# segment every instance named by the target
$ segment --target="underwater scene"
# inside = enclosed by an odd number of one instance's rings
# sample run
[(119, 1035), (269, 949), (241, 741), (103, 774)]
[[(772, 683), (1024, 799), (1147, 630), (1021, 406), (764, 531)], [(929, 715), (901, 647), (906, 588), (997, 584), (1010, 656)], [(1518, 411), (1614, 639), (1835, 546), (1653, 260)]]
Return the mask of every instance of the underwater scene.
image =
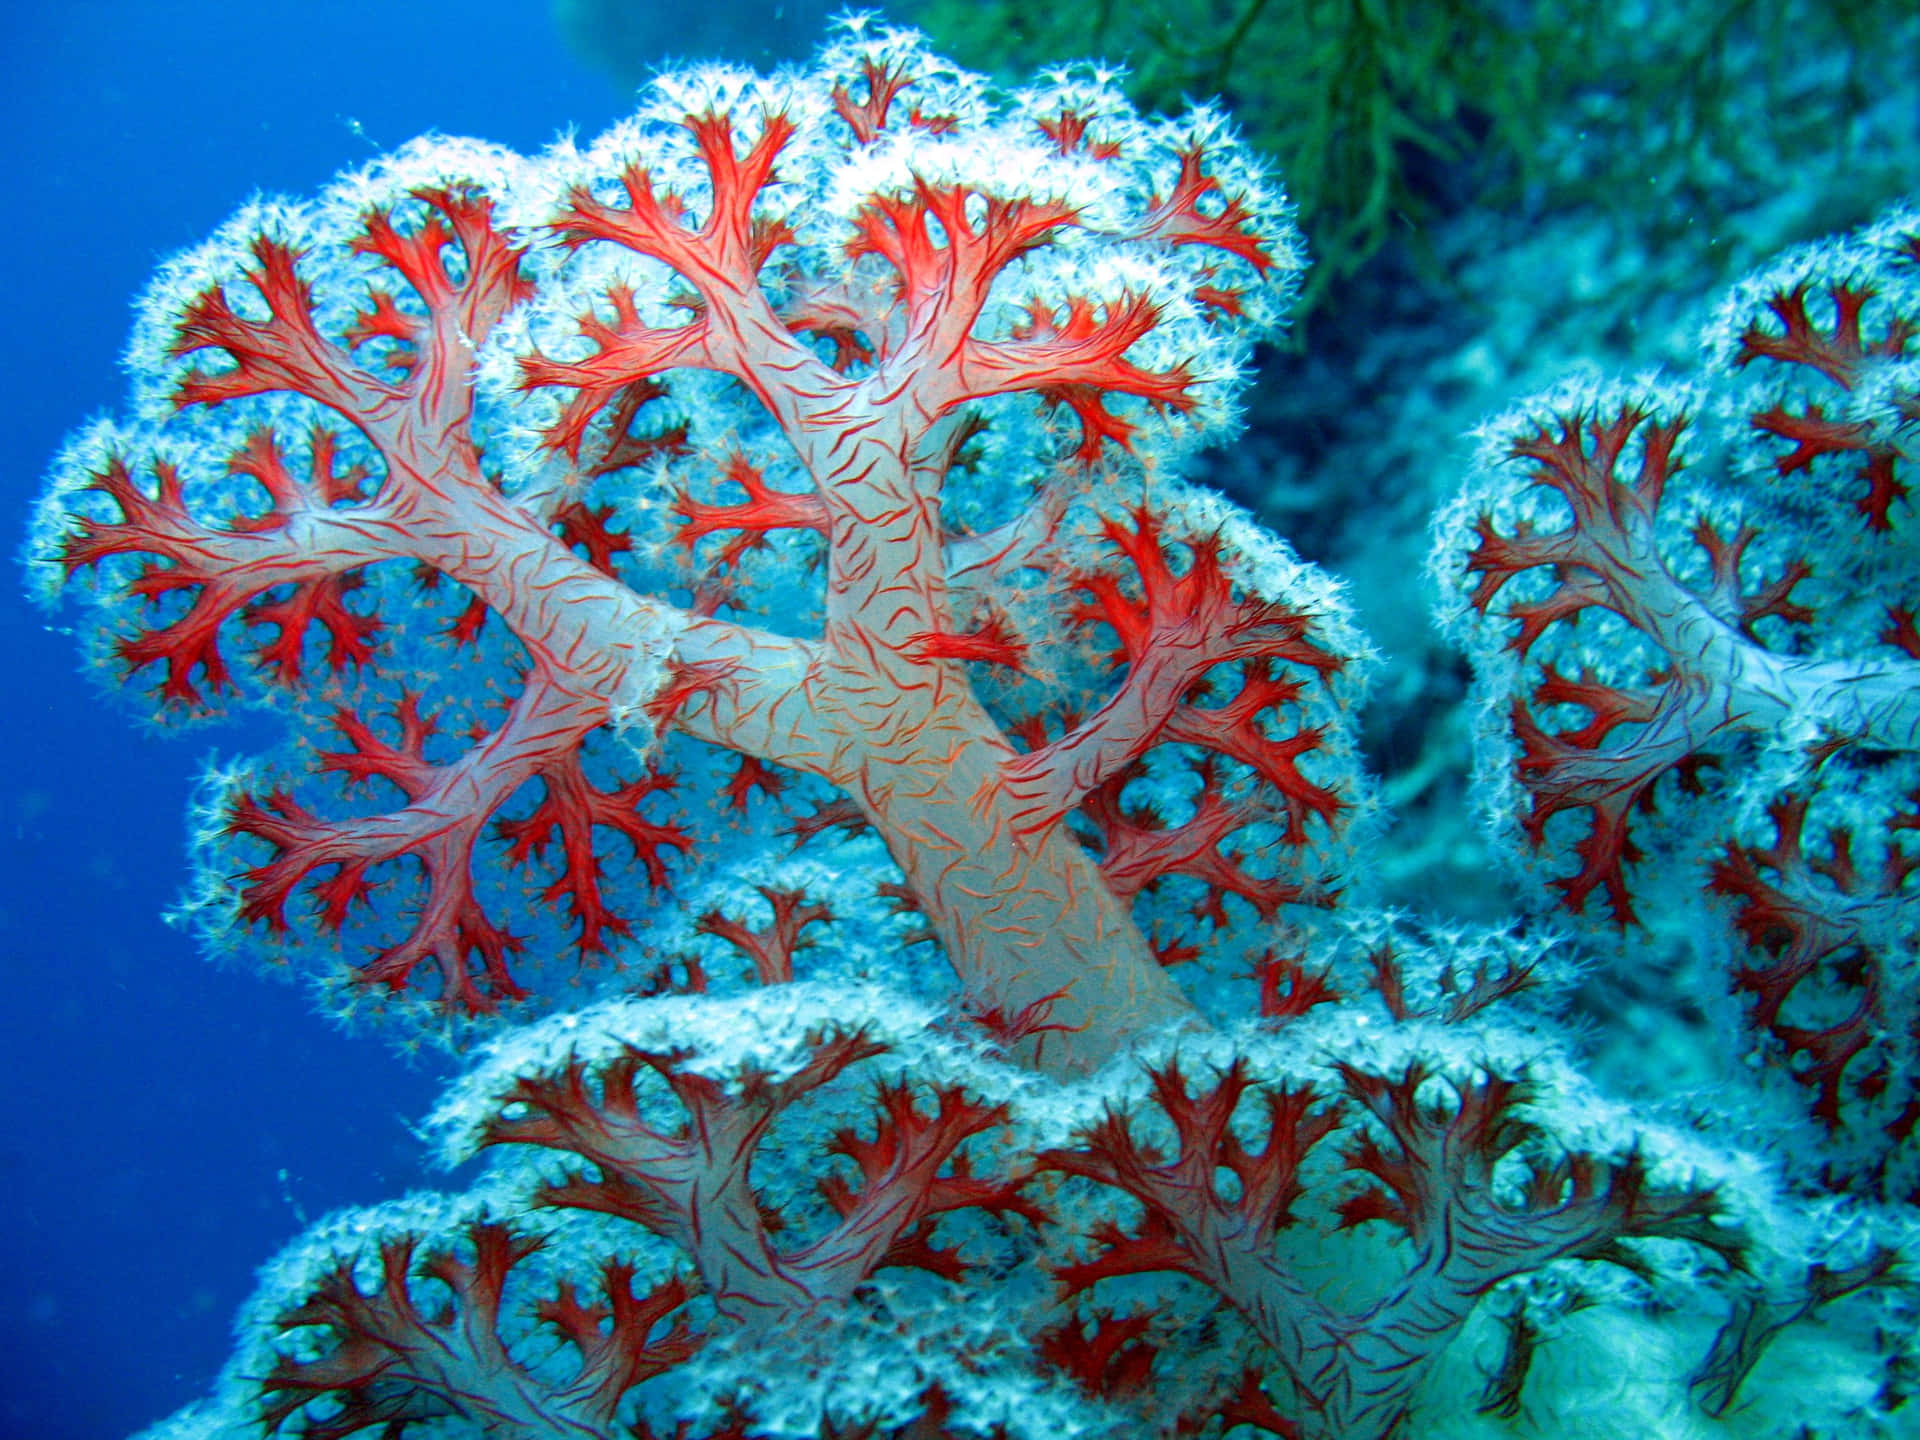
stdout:
[(628, 1437), (632, 1440), (1819, 1439), (1920, 1436), (1920, 14), (1891, 0), (1550, 4), (1391, 0), (902, 1), (900, 5), (84, 0), (0, 16), (13, 177), (4, 459), (20, 582), (6, 593), (0, 904), (4, 1438)]

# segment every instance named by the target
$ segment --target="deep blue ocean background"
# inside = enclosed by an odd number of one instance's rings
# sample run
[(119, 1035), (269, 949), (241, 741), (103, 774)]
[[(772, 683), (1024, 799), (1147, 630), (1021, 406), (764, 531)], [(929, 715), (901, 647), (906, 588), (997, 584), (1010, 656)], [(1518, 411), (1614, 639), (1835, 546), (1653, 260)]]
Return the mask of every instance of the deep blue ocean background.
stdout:
[[(123, 1436), (203, 1394), (229, 1350), (229, 1320), (250, 1289), (252, 1272), (312, 1217), (431, 1182), (408, 1126), (429, 1109), (445, 1059), (411, 1067), (372, 1039), (345, 1036), (312, 1015), (297, 989), (208, 964), (160, 916), (184, 880), (183, 813), (193, 775), (208, 750), (256, 749), (271, 736), (229, 726), (158, 735), (78, 672), (76, 644), (27, 602), (11, 565), (0, 595), (0, 855), (0, 1068), (6, 1115), (0, 1136), (0, 1438), (74, 1440)], [(431, 128), (536, 149), (569, 124), (593, 134), (622, 112), (621, 94), (565, 51), (542, 0), (309, 0), (16, 0), (0, 9), (0, 174), (6, 177), (0, 353), (7, 416), (0, 428), (0, 502), (11, 559), (48, 460), (72, 425), (122, 403), (119, 361), (134, 298), (164, 255), (203, 239), (255, 189), (309, 194), (337, 171)]]

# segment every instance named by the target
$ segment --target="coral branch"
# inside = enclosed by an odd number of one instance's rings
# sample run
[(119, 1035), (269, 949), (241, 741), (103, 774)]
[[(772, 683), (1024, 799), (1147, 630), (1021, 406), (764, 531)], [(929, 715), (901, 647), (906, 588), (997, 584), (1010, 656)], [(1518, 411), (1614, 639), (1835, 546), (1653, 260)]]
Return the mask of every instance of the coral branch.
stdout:
[[(1234, 254), (1263, 273), (1276, 263), (1269, 252), (1275, 237), (1260, 234), (1255, 218), (1239, 197), (1225, 192), (1217, 179), (1205, 173), (1205, 151), (1195, 148), (1181, 155), (1178, 181), (1164, 200), (1158, 197), (1133, 234), (1139, 238), (1161, 240), (1177, 245), (1199, 244)], [(1207, 202), (1211, 210), (1202, 210), (1202, 202)]]
[[(689, 1299), (686, 1285), (675, 1278), (656, 1286), (643, 1297), (633, 1295), (633, 1267), (611, 1260), (603, 1267), (604, 1304), (583, 1304), (569, 1282), (539, 1308), (540, 1318), (553, 1325), (577, 1356), (572, 1376), (552, 1384), (536, 1373), (534, 1359), (518, 1359), (503, 1331), (503, 1294), (511, 1271), (542, 1248), (542, 1242), (497, 1224), (476, 1223), (465, 1232), (471, 1259), (445, 1248), (416, 1261), (416, 1240), (392, 1239), (381, 1246), (381, 1282), (371, 1294), (359, 1288), (352, 1262), (343, 1262), (322, 1278), (302, 1304), (279, 1317), (282, 1329), (320, 1331), (320, 1353), (306, 1360), (284, 1356), (260, 1383), (264, 1423), (276, 1431), (304, 1410), (301, 1436), (334, 1440), (376, 1427), (391, 1435), (413, 1423), (455, 1417), (486, 1429), (509, 1429), (521, 1435), (558, 1437), (607, 1432), (628, 1390), (689, 1360), (701, 1345), (682, 1317), (656, 1338), (653, 1332)], [(451, 1297), (446, 1309), (426, 1314), (415, 1286), (424, 1278)]]
[(965, 400), (1030, 390), (1052, 403), (1073, 409), (1083, 433), (1076, 458), (1087, 465), (1095, 461), (1108, 441), (1128, 449), (1137, 426), (1106, 409), (1107, 395), (1135, 395), (1159, 407), (1179, 412), (1191, 408), (1193, 376), (1184, 364), (1156, 372), (1127, 361), (1123, 355), (1158, 324), (1157, 309), (1148, 297), (1129, 294), (1100, 307), (1077, 295), (1068, 301), (1064, 319), (1058, 319), (1044, 303), (1032, 302), (1027, 321), (1005, 342), (969, 341), (960, 366)]
[[(1783, 1046), (1794, 1078), (1813, 1092), (1812, 1113), (1830, 1129), (1841, 1125), (1843, 1103), (1885, 1117), (1913, 1107), (1913, 1089), (1897, 1035), (1888, 1034), (1886, 994), (1894, 961), (1890, 948), (1907, 929), (1903, 917), (1909, 879), (1920, 867), (1920, 859), (1889, 843), (1878, 875), (1857, 873), (1852, 857), (1853, 834), (1839, 827), (1828, 831), (1825, 859), (1810, 852), (1805, 831), (1811, 797), (1801, 794), (1776, 797), (1767, 812), (1775, 836), (1768, 846), (1729, 843), (1713, 870), (1709, 888), (1737, 901), (1734, 923), (1748, 944), (1747, 962), (1733, 975), (1734, 988), (1753, 997), (1750, 1023)], [(1793, 1023), (1787, 1012), (1797, 993), (1802, 1014), (1823, 1016), (1818, 1023)], [(1895, 817), (1890, 829), (1914, 818), (1911, 812)], [(1886, 1133), (1900, 1140), (1898, 1119)]]
[(568, 246), (610, 242), (666, 263), (695, 288), (701, 301), (689, 323), (673, 327), (652, 326), (640, 318), (631, 289), (615, 284), (605, 294), (614, 316), (611, 324), (590, 313), (579, 318), (580, 333), (595, 347), (590, 359), (570, 363), (535, 354), (520, 359), (523, 388), (562, 387), (575, 392), (546, 438), (549, 447), (576, 455), (592, 417), (633, 383), (679, 367), (711, 368), (732, 374), (764, 396), (762, 372), (769, 365), (796, 372), (825, 370), (788, 331), (758, 287), (758, 274), (772, 252), (792, 238), (784, 222), (756, 219), (754, 207), (795, 127), (784, 114), (766, 114), (758, 137), (743, 157), (735, 152), (732, 117), (725, 112), (690, 115), (685, 120), (712, 185), (709, 214), (697, 230), (688, 225), (685, 201), (673, 191), (658, 192), (649, 170), (631, 163), (620, 178), (628, 203), (622, 208), (603, 203), (585, 186), (575, 186), (553, 227)]
[(717, 504), (695, 501), (685, 489), (675, 492), (675, 513), (683, 522), (674, 539), (691, 550), (703, 536), (728, 531), (736, 532), (716, 557), (717, 565), (736, 568), (743, 553), (762, 544), (768, 531), (785, 528), (805, 529), (824, 533), (827, 528), (827, 511), (819, 495), (778, 491), (767, 485), (760, 469), (739, 455), (730, 456), (724, 469), (727, 480), (742, 487), (749, 497), (745, 503)]
[[(627, 1049), (620, 1057), (591, 1067), (572, 1061), (555, 1074), (519, 1076), (484, 1129), (485, 1144), (530, 1144), (571, 1153), (595, 1166), (599, 1178), (578, 1175), (542, 1190), (540, 1204), (598, 1211), (624, 1218), (675, 1242), (694, 1263), (716, 1308), (734, 1324), (769, 1325), (848, 1295), (882, 1265), (910, 1265), (957, 1277), (959, 1257), (934, 1242), (930, 1224), (937, 1215), (968, 1207), (1040, 1217), (1018, 1194), (1019, 1182), (975, 1177), (959, 1148), (966, 1140), (1003, 1124), (1005, 1112), (942, 1089), (935, 1114), (925, 1115), (904, 1086), (882, 1086), (873, 1138), (841, 1130), (829, 1147), (854, 1161), (861, 1179), (826, 1178), (819, 1188), (839, 1221), (811, 1243), (782, 1250), (774, 1238), (784, 1219), (763, 1199), (752, 1176), (754, 1157), (780, 1113), (886, 1047), (855, 1030), (812, 1036), (804, 1062), (778, 1080), (748, 1072), (727, 1083), (689, 1069), (690, 1054)], [(637, 1081), (644, 1071), (659, 1077), (687, 1117), (670, 1132), (648, 1120)]]
[(500, 824), (515, 863), (528, 863), (558, 830), (565, 860), (561, 875), (546, 891), (549, 902), (567, 895), (581, 928), (577, 943), (583, 954), (605, 949), (604, 933), (625, 934), (627, 923), (603, 905), (590, 835), (596, 827), (623, 833), (657, 885), (664, 882), (658, 850), (687, 847), (683, 832), (638, 818), (635, 807), (666, 784), (658, 776), (603, 792), (587, 783), (580, 768), (578, 747), (605, 719), (600, 710), (535, 677), (515, 703), (503, 725), (450, 765), (433, 763), (425, 752), (435, 727), (409, 692), (395, 709), (401, 740), (388, 744), (356, 712), (340, 710), (334, 721), (351, 748), (321, 755), (320, 768), (358, 782), (375, 778), (392, 784), (408, 801), (402, 809), (350, 821), (322, 821), (284, 791), (236, 799), (227, 821), (227, 833), (254, 837), (273, 848), (275, 858), (246, 872), (240, 914), (281, 934), (288, 928), (286, 903), (301, 885), (313, 881), (322, 925), (335, 930), (370, 892), (369, 871), (407, 857), (420, 863), (425, 891), (413, 915), (408, 935), (356, 972), (359, 981), (400, 991), (423, 963), (437, 969), (443, 1008), (482, 1011), (524, 993), (507, 970), (507, 959), (522, 943), (491, 920), (475, 893), (476, 848), (489, 821), (530, 778), (543, 780), (547, 795), (532, 815)]
[[(1574, 415), (1514, 440), (1511, 455), (1532, 463), (1526, 481), (1563, 499), (1570, 519), (1559, 531), (1541, 532), (1523, 518), (1505, 534), (1488, 513), (1478, 516), (1464, 570), (1479, 579), (1469, 602), (1484, 615), (1513, 579), (1535, 569), (1552, 573), (1552, 589), (1508, 606), (1510, 650), (1527, 659), (1545, 645), (1572, 645), (1572, 623), (1586, 610), (1606, 610), (1637, 632), (1660, 660), (1644, 689), (1605, 683), (1586, 670), (1574, 681), (1546, 662), (1530, 705), (1515, 697), (1510, 720), (1522, 750), (1517, 773), (1532, 799), (1523, 827), (1536, 848), (1547, 844), (1549, 820), (1565, 811), (1589, 811), (1576, 874), (1554, 881), (1576, 913), (1595, 889), (1604, 889), (1615, 921), (1624, 926), (1635, 918), (1627, 865), (1639, 856), (1629, 828), (1633, 813), (1650, 808), (1656, 781), (1670, 773), (1689, 786), (1698, 767), (1740, 735), (1765, 731), (1794, 717), (1813, 717), (1858, 743), (1920, 747), (1920, 689), (1905, 663), (1800, 658), (1791, 647), (1770, 643), (1756, 627), (1765, 619), (1807, 626), (1815, 615), (1791, 596), (1810, 568), (1796, 559), (1769, 581), (1751, 586), (1743, 576), (1743, 558), (1759, 531), (1745, 525), (1728, 541), (1704, 518), (1690, 532), (1708, 560), (1711, 580), (1703, 591), (1679, 581), (1663, 549), (1657, 517), (1670, 484), (1681, 468), (1676, 448), (1686, 420), (1656, 421), (1645, 408), (1627, 404), (1605, 416)], [(1535, 709), (1583, 708), (1587, 722), (1554, 732), (1539, 723)]]
[(1042, 1164), (1122, 1190), (1142, 1205), (1141, 1221), (1130, 1233), (1108, 1224), (1095, 1231), (1096, 1254), (1058, 1271), (1063, 1290), (1074, 1295), (1112, 1277), (1162, 1271), (1184, 1274), (1219, 1294), (1247, 1319), (1294, 1384), (1305, 1436), (1381, 1440), (1404, 1425), (1415, 1387), (1485, 1292), (1500, 1281), (1564, 1258), (1617, 1259), (1620, 1238), (1654, 1236), (1684, 1240), (1734, 1259), (1742, 1239), (1714, 1221), (1715, 1197), (1706, 1191), (1655, 1192), (1636, 1158), (1609, 1165), (1583, 1153), (1533, 1158), (1524, 1202), (1515, 1206), (1495, 1183), (1496, 1166), (1537, 1138), (1515, 1112), (1523, 1096), (1517, 1083), (1492, 1076), (1452, 1088), (1452, 1107), (1422, 1101), (1431, 1076), (1417, 1065), (1394, 1079), (1336, 1063), (1347, 1095), (1382, 1127), (1386, 1145), (1363, 1130), (1346, 1151), (1346, 1165), (1377, 1182), (1337, 1205), (1344, 1227), (1381, 1219), (1406, 1231), (1414, 1249), (1399, 1283), (1355, 1313), (1342, 1313), (1314, 1294), (1275, 1257), (1274, 1242), (1304, 1195), (1303, 1161), (1342, 1124), (1341, 1106), (1318, 1103), (1310, 1089), (1265, 1091), (1261, 1150), (1250, 1151), (1232, 1122), (1253, 1081), (1238, 1059), (1210, 1087), (1191, 1092), (1177, 1065), (1151, 1071), (1153, 1099), (1179, 1137), (1178, 1156), (1164, 1161), (1140, 1143), (1129, 1120), (1111, 1111), (1067, 1148), (1044, 1152)]
[(118, 521), (76, 516), (59, 555), (68, 572), (123, 554), (153, 557), (127, 585), (128, 593), (154, 603), (181, 592), (193, 592), (187, 612), (163, 626), (118, 638), (115, 649), (130, 673), (161, 663), (166, 671), (158, 693), (163, 701), (197, 708), (206, 702), (201, 687), (215, 694), (234, 686), (219, 645), (219, 629), (230, 617), (277, 632), (257, 652), (257, 664), (283, 686), (305, 679), (307, 634), (317, 624), (328, 639), (327, 667), (334, 673), (369, 663), (383, 622), (348, 606), (360, 568), (406, 550), (405, 533), (385, 506), (364, 500), (365, 470), (337, 463), (336, 436), (324, 429), (314, 430), (306, 476), (295, 474), (270, 432), (259, 431), (229, 461), (232, 471), (254, 477), (271, 497), (268, 512), (234, 518), (224, 529), (207, 526), (191, 513), (179, 472), (165, 461), (155, 461), (151, 496), (136, 482), (125, 461), (115, 455), (90, 477), (89, 488), (109, 497), (122, 513)]
[(793, 981), (795, 953), (816, 943), (805, 931), (809, 925), (831, 923), (834, 917), (828, 905), (808, 902), (805, 891), (763, 885), (755, 887), (773, 912), (771, 923), (756, 930), (715, 910), (701, 916), (697, 927), (700, 933), (714, 935), (728, 942), (751, 961), (759, 984), (787, 983)]
[[(1318, 743), (1310, 731), (1276, 742), (1256, 726), (1256, 719), (1297, 697), (1299, 687), (1273, 678), (1272, 662), (1299, 664), (1321, 679), (1339, 670), (1344, 661), (1311, 639), (1312, 616), (1285, 605), (1237, 595), (1221, 564), (1220, 544), (1216, 538), (1188, 539), (1186, 573), (1175, 574), (1159, 520), (1140, 508), (1129, 526), (1109, 519), (1102, 534), (1126, 556), (1138, 578), (1141, 596), (1134, 600), (1118, 578), (1105, 572), (1082, 573), (1075, 581), (1090, 601), (1078, 614), (1082, 624), (1101, 622), (1117, 635), (1128, 671), (1118, 690), (1101, 708), (1054, 741), (1009, 764), (1009, 782), (1029, 806), (1022, 823), (1047, 825), (1111, 782), (1155, 745), (1173, 740), (1200, 745), (1249, 763), (1290, 799), (1326, 819), (1339, 808), (1336, 797), (1302, 777), (1292, 760)], [(1250, 661), (1235, 699), (1214, 710), (1189, 703), (1197, 687), (1215, 666)], [(1288, 828), (1297, 835), (1299, 818), (1293, 817)]]

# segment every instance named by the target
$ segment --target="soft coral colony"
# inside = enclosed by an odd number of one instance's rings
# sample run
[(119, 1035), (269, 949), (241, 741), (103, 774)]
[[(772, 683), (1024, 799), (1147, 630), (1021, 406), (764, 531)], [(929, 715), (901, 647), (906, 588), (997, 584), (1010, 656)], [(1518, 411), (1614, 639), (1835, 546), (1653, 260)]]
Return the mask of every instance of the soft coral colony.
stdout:
[[(1063, 68), (1005, 95), (898, 32), (850, 20), (805, 72), (674, 71), (608, 136), (529, 159), (470, 141), (421, 140), (305, 203), (260, 201), (159, 276), (134, 345), (137, 407), (76, 437), (58, 463), (34, 546), (48, 592), (82, 587), (99, 610), (98, 659), (173, 716), (258, 701), (294, 717), (286, 752), (209, 775), (184, 923), (311, 978), (333, 1007), (478, 1050), (432, 1123), (449, 1160), (490, 1157), (472, 1188), (331, 1216), (269, 1266), (220, 1390), (156, 1434), (868, 1437), (1898, 1434), (1915, 1361), (1912, 829), (1920, 829), (1912, 531), (1903, 445), (1917, 416), (1908, 317), (1920, 316), (1920, 217), (1790, 257), (1731, 297), (1699, 379), (1570, 384), (1489, 425), (1487, 464), (1435, 529), (1446, 614), (1480, 673), (1485, 806), (1551, 920), (1474, 930), (1370, 907), (1366, 856), (1380, 825), (1353, 735), (1369, 655), (1334, 584), (1226, 501), (1180, 480), (1183, 455), (1229, 433), (1254, 342), (1279, 327), (1304, 261), (1279, 191), (1215, 112), (1141, 118), (1097, 68)], [(1671, 1009), (1730, 1017), (1712, 1099), (1610, 1094), (1562, 1019), (1582, 932), (1598, 967), (1658, 967)]]

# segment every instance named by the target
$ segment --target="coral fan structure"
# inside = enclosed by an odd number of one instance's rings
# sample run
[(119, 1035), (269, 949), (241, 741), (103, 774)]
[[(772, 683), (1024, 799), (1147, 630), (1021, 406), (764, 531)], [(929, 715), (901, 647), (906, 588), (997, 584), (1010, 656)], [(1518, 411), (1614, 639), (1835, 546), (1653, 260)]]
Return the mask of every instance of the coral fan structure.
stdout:
[(1517, 823), (1568, 910), (1583, 911), (1598, 896), (1623, 928), (1638, 921), (1637, 891), (1653, 888), (1647, 851), (1676, 860), (1669, 879), (1728, 898), (1740, 948), (1732, 983), (1751, 1000), (1750, 1021), (1776, 1041), (1822, 1124), (1849, 1137), (1843, 1168), (1870, 1174), (1876, 1190), (1910, 1202), (1920, 1196), (1910, 1143), (1915, 1124), (1912, 858), (1904, 843), (1920, 799), (1920, 638), (1913, 632), (1908, 437), (1916, 414), (1911, 338), (1920, 322), (1920, 215), (1899, 210), (1856, 237), (1787, 254), (1732, 293), (1705, 344), (1709, 364), (1697, 382), (1576, 383), (1532, 400), (1488, 427), (1486, 465), (1439, 523), (1438, 566), (1453, 594), (1452, 617), (1480, 666), (1489, 731), (1478, 783), (1495, 824)]
[[(1227, 437), (1255, 342), (1281, 325), (1305, 263), (1281, 192), (1213, 110), (1144, 119), (1101, 68), (1068, 66), (1005, 94), (875, 20), (852, 18), (803, 71), (672, 70), (608, 136), (530, 157), (440, 137), (402, 148), (308, 203), (263, 199), (161, 274), (143, 308), (130, 417), (81, 431), (58, 461), (33, 548), (44, 589), (91, 597), (101, 665), (183, 720), (238, 702), (290, 715), (289, 748), (208, 776), (183, 924), (308, 977), (327, 1005), (400, 1037), (474, 1052), (430, 1126), (450, 1164), (485, 1157), (472, 1186), (327, 1218), (268, 1267), (219, 1390), (156, 1436), (989, 1437), (1896, 1434), (1913, 1368), (1912, 981), (1916, 699), (1908, 464), (1917, 216), (1788, 260), (1732, 297), (1706, 379), (1563, 387), (1490, 426), (1490, 461), (1435, 531), (1447, 614), (1481, 667), (1484, 803), (1539, 904), (1529, 919), (1483, 929), (1375, 909), (1366, 860), (1380, 821), (1353, 735), (1370, 656), (1336, 584), (1180, 469), (1195, 447)], [(1566, 1014), (1637, 961), (1672, 974), (1672, 1013), (1734, 1013), (1715, 1090), (1634, 1095)], [(1692, 885), (1696, 925), (1661, 929), (1652, 901)], [(1693, 462), (1694, 430), (1728, 463)]]

